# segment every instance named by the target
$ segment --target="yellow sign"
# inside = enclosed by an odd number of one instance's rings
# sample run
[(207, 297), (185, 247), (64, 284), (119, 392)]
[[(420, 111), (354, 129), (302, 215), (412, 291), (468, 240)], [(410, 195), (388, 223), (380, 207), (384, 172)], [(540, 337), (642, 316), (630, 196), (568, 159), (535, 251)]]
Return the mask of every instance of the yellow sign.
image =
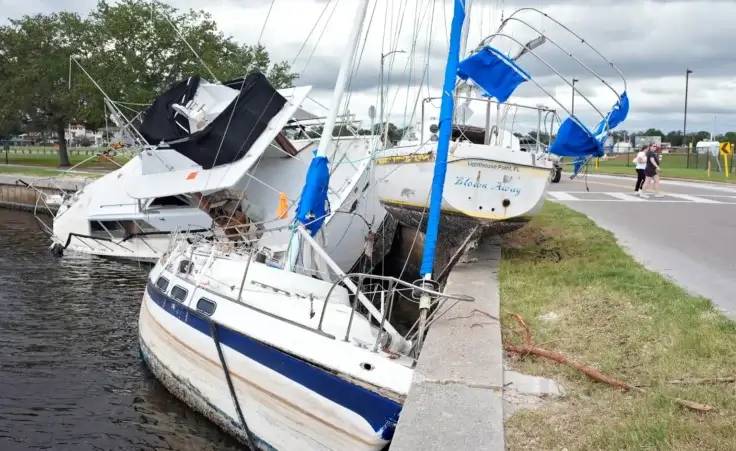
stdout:
[(376, 159), (376, 164), (380, 165), (391, 164), (417, 163), (424, 162), (430, 162), (435, 160), (435, 157), (433, 153), (423, 153), (419, 154), (407, 155), (402, 155), (386, 157)]
[(729, 142), (723, 142), (721, 143), (720, 144), (720, 154), (723, 155), (730, 155), (732, 152), (733, 148), (733, 144)]

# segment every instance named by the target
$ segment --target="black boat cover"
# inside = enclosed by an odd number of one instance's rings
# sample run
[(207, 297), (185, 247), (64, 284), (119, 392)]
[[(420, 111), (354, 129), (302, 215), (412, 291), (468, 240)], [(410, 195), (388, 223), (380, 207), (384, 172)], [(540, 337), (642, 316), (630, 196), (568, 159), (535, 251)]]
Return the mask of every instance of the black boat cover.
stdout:
[(239, 90), (240, 94), (211, 122), (203, 129), (190, 135), (176, 124), (175, 112), (171, 107), (172, 103), (184, 104), (192, 98), (200, 81), (199, 77), (192, 77), (175, 85), (168, 91), (160, 96), (148, 110), (140, 133), (153, 145), (163, 141), (172, 148), (206, 169), (235, 162), (245, 156), (253, 144), (266, 129), (271, 119), (276, 116), (286, 103), (286, 99), (273, 88), (261, 72), (256, 71), (247, 76), (223, 83), (228, 87)]

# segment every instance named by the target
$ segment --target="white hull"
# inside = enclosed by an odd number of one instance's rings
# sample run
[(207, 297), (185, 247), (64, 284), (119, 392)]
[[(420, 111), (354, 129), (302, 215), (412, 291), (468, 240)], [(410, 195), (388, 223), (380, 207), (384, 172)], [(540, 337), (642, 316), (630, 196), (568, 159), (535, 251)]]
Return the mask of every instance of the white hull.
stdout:
[[(464, 142), (453, 142), (448, 160), (441, 210), (443, 215), (449, 215), (485, 224), (501, 221), (523, 221), (538, 213), (543, 205), (553, 166), (551, 161), (539, 159), (532, 153)], [(393, 148), (383, 153), (377, 161), (376, 173), (378, 196), (384, 206), (428, 214), (430, 196), (435, 164), (436, 144), (420, 147)]]
[[(170, 283), (163, 290), (149, 280), (140, 311), (139, 336), (142, 355), (151, 370), (170, 392), (242, 442), (247, 443), (214, 338), (218, 338), (239, 407), (257, 446), (260, 450), (332, 450), (369, 451), (382, 449), (390, 440), (406, 394), (411, 384), (412, 370), (378, 352), (356, 346), (354, 340), (371, 340), (371, 327), (364, 318), (355, 314), (350, 343), (336, 333), (336, 327), (342, 327), (342, 334), (351, 312), (346, 290), (340, 288), (330, 299), (322, 330), (336, 338), (314, 332), (319, 319), (324, 297), (331, 284), (252, 262), (248, 274), (248, 281), (258, 280), (284, 287), (298, 283), (296, 291), (313, 293), (315, 314), (310, 318), (310, 300), (302, 296), (288, 295), (246, 282), (243, 299), (250, 308), (218, 294), (223, 287), (200, 273), (184, 279), (162, 268), (161, 262), (151, 272), (151, 281), (164, 276)], [(232, 270), (233, 278), (244, 269), (242, 265), (220, 264), (216, 258), (212, 271), (219, 280), (227, 276), (222, 270)], [(203, 297), (217, 304), (214, 313), (207, 315), (197, 310), (197, 303)], [(174, 284), (188, 291), (183, 302), (170, 297)], [(197, 279), (212, 289), (195, 288), (191, 278)], [(271, 315), (278, 315), (305, 326), (300, 327)], [(373, 366), (370, 371), (363, 368), (366, 362)], [(269, 275), (279, 277), (279, 281), (271, 281)]]

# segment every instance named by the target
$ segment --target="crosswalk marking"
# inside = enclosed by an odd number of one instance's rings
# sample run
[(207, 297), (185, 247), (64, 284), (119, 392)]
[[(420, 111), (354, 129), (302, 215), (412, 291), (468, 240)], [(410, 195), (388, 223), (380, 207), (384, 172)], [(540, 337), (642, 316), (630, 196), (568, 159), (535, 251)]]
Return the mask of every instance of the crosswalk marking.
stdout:
[(554, 191), (556, 192), (548, 192), (548, 194), (558, 200), (581, 200), (569, 194), (564, 192), (560, 192)]
[(683, 199), (698, 203), (724, 203), (719, 201), (718, 201), (701, 197), (688, 195), (684, 194), (680, 194), (668, 193), (667, 196), (672, 197)]
[(610, 193), (606, 193), (607, 195), (626, 201), (642, 202), (646, 202), (646, 200), (642, 198), (627, 194), (623, 193), (618, 193), (612, 192)]
[[(666, 193), (663, 198), (654, 198), (651, 192), (648, 199), (640, 198), (638, 195), (618, 192), (572, 191), (574, 192), (548, 191), (547, 196), (550, 200), (561, 201), (590, 202), (646, 202), (669, 203), (687, 203), (710, 204), (736, 205), (736, 196), (714, 195), (705, 195), (697, 196), (685, 194)], [(721, 200), (715, 200), (707, 197), (716, 197)]]

